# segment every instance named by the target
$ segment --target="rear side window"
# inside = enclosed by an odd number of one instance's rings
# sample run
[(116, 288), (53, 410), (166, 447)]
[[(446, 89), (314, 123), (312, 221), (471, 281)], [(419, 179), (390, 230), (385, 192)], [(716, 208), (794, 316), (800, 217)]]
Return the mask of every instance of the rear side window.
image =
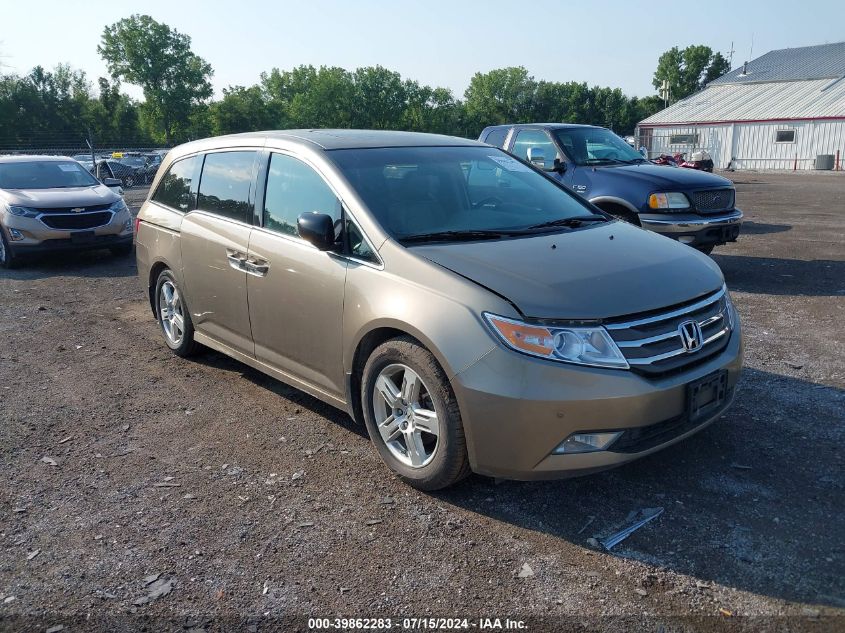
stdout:
[(490, 131), (484, 140), (484, 142), (498, 147), (503, 148), (504, 146), (508, 131), (508, 128), (497, 128)]
[(152, 199), (163, 205), (185, 213), (191, 209), (191, 184), (198, 157), (194, 156), (173, 163), (166, 174), (162, 179)]
[(265, 228), (298, 237), (297, 220), (302, 213), (317, 212), (329, 215), (337, 222), (341, 216), (341, 205), (338, 199), (319, 174), (303, 162), (290, 156), (273, 153), (271, 158), (267, 180), (263, 224)]
[(253, 208), (252, 187), (255, 160), (257, 153), (253, 151), (232, 151), (206, 154), (199, 186), (197, 208), (226, 218), (243, 222), (250, 222)]

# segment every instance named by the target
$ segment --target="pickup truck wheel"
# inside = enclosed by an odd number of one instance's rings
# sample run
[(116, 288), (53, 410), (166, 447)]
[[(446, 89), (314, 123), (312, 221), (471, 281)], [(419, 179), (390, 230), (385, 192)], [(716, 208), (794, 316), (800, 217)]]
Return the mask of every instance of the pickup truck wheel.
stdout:
[(700, 246), (696, 247), (699, 251), (707, 255), (709, 255), (713, 252), (715, 245), (711, 244), (712, 245)]
[(636, 214), (620, 205), (612, 205), (604, 204), (606, 205), (598, 204), (599, 208), (609, 214), (617, 218), (627, 222), (635, 226), (640, 226), (639, 220)]
[(365, 420), (368, 432), (382, 459), (399, 477), (412, 486), (425, 491), (438, 490), (454, 484), (467, 476), (470, 471), (462, 422), (456, 399), (445, 374), (433, 355), (413, 338), (405, 336), (389, 340), (375, 349), (367, 361), (363, 370), (361, 395)]

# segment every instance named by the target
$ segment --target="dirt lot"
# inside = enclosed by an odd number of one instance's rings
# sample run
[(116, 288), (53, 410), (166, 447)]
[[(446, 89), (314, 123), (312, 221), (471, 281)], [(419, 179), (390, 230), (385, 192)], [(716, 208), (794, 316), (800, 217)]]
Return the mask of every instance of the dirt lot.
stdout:
[[(43, 630), (62, 623), (66, 630), (307, 630), (307, 617), (464, 617), (476, 624), (484, 617), (524, 620), (529, 631), (595, 630), (845, 630), (845, 456), (845, 174), (733, 174), (748, 222), (738, 243), (717, 249), (716, 254), (744, 321), (747, 365), (737, 403), (724, 419), (675, 448), (623, 468), (588, 478), (546, 483), (500, 483), (476, 475), (455, 489), (434, 495), (417, 492), (394, 479), (379, 461), (363, 430), (340, 412), (214, 352), (186, 362), (167, 352), (137, 281), (133, 258), (114, 259), (106, 253), (51, 257), (0, 275), (0, 629)], [(608, 534), (623, 524), (630, 511), (659, 506), (666, 512), (608, 553), (589, 546), (588, 538)], [(135, 190), (126, 197), (137, 206), (144, 192)]]

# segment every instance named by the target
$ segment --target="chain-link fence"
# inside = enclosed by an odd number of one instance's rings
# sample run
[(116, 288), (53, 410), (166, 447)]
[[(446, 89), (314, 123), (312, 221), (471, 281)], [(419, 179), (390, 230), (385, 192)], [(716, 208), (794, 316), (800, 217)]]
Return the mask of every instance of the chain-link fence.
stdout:
[(0, 156), (9, 155), (33, 155), (66, 156), (78, 161), (99, 179), (112, 178), (120, 180), (124, 188), (128, 188), (148, 184), (152, 181), (168, 149), (135, 142), (127, 142), (114, 139), (97, 140), (94, 136), (74, 134), (43, 134), (36, 132), (16, 134), (15, 138), (0, 138)]

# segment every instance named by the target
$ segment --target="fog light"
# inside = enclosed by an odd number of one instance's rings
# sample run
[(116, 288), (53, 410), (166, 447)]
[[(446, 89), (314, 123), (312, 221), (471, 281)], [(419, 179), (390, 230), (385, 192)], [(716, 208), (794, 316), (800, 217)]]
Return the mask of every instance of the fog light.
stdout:
[(680, 236), (679, 239), (680, 242), (686, 244), (690, 244), (695, 240), (695, 236)]
[(12, 241), (19, 241), (24, 239), (24, 235), (18, 230), (10, 227), (9, 231), (10, 237)]
[(580, 433), (572, 434), (553, 451), (554, 454), (568, 454), (594, 452), (605, 450), (623, 433), (619, 432), (591, 433)]

